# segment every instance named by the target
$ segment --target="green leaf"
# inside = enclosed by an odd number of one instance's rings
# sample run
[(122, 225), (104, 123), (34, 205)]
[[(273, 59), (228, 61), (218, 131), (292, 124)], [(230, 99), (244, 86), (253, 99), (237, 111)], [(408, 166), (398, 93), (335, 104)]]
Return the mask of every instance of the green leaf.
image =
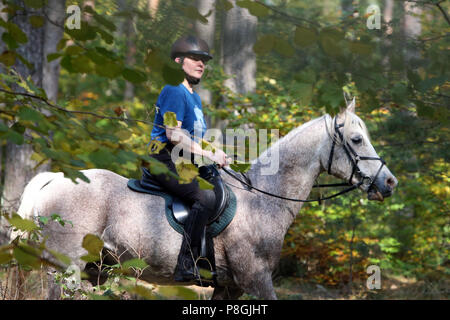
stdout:
[(18, 116), (20, 120), (33, 121), (40, 121), (38, 122), (45, 121), (45, 120), (44, 116), (39, 112), (31, 108), (27, 107), (21, 107), (17, 115)]
[(173, 128), (178, 126), (176, 115), (174, 112), (168, 111), (166, 113), (165, 111), (163, 118), (164, 120), (164, 124), (166, 127)]
[(199, 273), (201, 277), (201, 278), (208, 279), (212, 279), (213, 277), (213, 275), (211, 271), (206, 269), (200, 268), (199, 269)]
[(87, 234), (83, 239), (82, 243), (82, 247), (88, 251), (88, 253), (94, 256), (98, 256), (103, 248), (104, 244), (104, 242), (97, 236), (93, 234)]
[(298, 26), (295, 31), (294, 38), (294, 42), (301, 47), (306, 47), (311, 45), (316, 42), (317, 38), (316, 30), (308, 28), (299, 26)]
[(274, 35), (268, 34), (270, 35), (262, 35), (264, 36), (258, 38), (253, 47), (253, 51), (257, 54), (260, 55), (264, 55), (270, 52), (273, 48), (275, 44), (277, 39)]
[(236, 1), (236, 5), (237, 5), (242, 8), (247, 8), (250, 13), (251, 14), (257, 17), (262, 17), (267, 16), (270, 12), (268, 8), (261, 4), (260, 3), (248, 0), (245, 0), (241, 1)]
[(36, 269), (40, 268), (41, 264), (41, 258), (40, 260), (41, 250), (38, 249), (24, 244), (20, 244), (19, 246), (14, 248), (13, 253), (14, 257), (20, 265), (25, 266), (29, 266), (35, 269)]
[(25, 5), (31, 8), (36, 9), (42, 8), (47, 5), (47, 0), (24, 0)]
[(60, 61), (61, 66), (65, 69), (70, 73), (74, 73), (76, 72), (72, 65), (72, 60), (70, 56), (66, 55)]
[(359, 41), (352, 41), (350, 42), (349, 43), (349, 47), (350, 51), (359, 55), (369, 55), (373, 53), (374, 51), (374, 49), (372, 45), (368, 43), (366, 43)]
[(183, 7), (182, 10), (184, 12), (185, 16), (191, 19), (200, 21), (201, 23), (206, 24), (208, 23), (208, 21), (204, 16), (200, 14), (197, 8), (193, 6), (185, 6), (187, 7)]
[(133, 268), (142, 269), (146, 268), (148, 265), (144, 260), (136, 258), (130, 260), (128, 260), (123, 263), (122, 262), (122, 267), (125, 269)]
[(45, 22), (44, 18), (41, 16), (34, 15), (29, 18), (29, 21), (33, 28), (39, 28), (43, 26)]
[(115, 135), (122, 141), (128, 140), (132, 135), (133, 132), (130, 130), (124, 129), (116, 132)]
[(114, 155), (110, 154), (112, 152), (102, 148), (90, 154), (88, 157), (93, 163), (100, 167), (106, 167), (110, 165), (112, 163), (114, 163), (115, 159)]
[(164, 59), (159, 49), (152, 49), (147, 55), (144, 61), (144, 63), (152, 69), (152, 71), (156, 71), (160, 72), (162, 71), (164, 66), (165, 66)]
[(10, 50), (14, 50), (18, 48), (19, 46), (19, 45), (15, 39), (14, 39), (10, 33), (6, 32), (5, 31), (2, 35), (2, 41), (7, 44), (7, 45)]
[(96, 32), (96, 28), (91, 26), (86, 22), (85, 21), (81, 21), (80, 25), (80, 29), (71, 29), (65, 28), (65, 31), (68, 35), (76, 40), (82, 41), (86, 41), (95, 39), (97, 35)]
[(181, 298), (185, 300), (194, 300), (198, 299), (198, 294), (194, 291), (192, 289), (180, 286), (163, 286), (158, 289), (158, 293), (163, 296), (170, 299), (171, 298)]
[(137, 285), (126, 289), (128, 292), (136, 294), (146, 299), (154, 300), (158, 297), (149, 289), (145, 287), (140, 285)]
[(2, 122), (0, 122), (0, 132), (7, 132), (9, 129), (9, 127)]
[(111, 34), (104, 30), (100, 28), (97, 28), (96, 30), (100, 35), (104, 41), (108, 44), (112, 44), (114, 42), (114, 38)]
[(56, 251), (49, 249), (47, 249), (51, 254), (61, 262), (66, 265), (70, 265), (71, 263), (71, 259), (67, 256)]
[(311, 101), (313, 94), (313, 88), (312, 84), (308, 83), (300, 83), (296, 84), (297, 89), (298, 87), (297, 93), (298, 91), (298, 96), (301, 101), (303, 105), (308, 105), (312, 102)]
[(16, 228), (22, 231), (30, 232), (39, 229), (39, 228), (33, 221), (28, 219), (24, 219), (20, 216), (17, 214), (13, 214), (11, 218), (7, 219), (10, 224)]
[(17, 25), (11, 22), (10, 21), (7, 25), (7, 29), (9, 33), (14, 40), (19, 43), (25, 43), (28, 41), (28, 37), (27, 36)]
[(111, 60), (105, 59), (104, 58), (104, 62), (101, 64), (96, 64), (95, 69), (95, 70), (98, 75), (106, 77), (111, 79), (116, 77), (119, 76), (122, 71), (122, 66), (119, 64)]
[(45, 225), (48, 223), (49, 219), (49, 217), (41, 216), (40, 215), (38, 219), (39, 221), (39, 222)]
[(278, 40), (277, 38), (274, 47), (275, 51), (286, 57), (291, 57), (293, 56), (295, 52), (293, 47), (291, 46), (289, 42), (284, 39), (279, 38)]
[(238, 163), (234, 164), (230, 164), (230, 168), (235, 171), (237, 172), (241, 172), (245, 173), (246, 172), (250, 169), (251, 165), (252, 164), (242, 163), (236, 164)]
[(21, 145), (24, 143), (24, 139), (23, 135), (13, 130), (10, 130), (4, 134), (0, 135), (1, 138), (4, 139), (8, 140), (17, 145)]
[(71, 45), (73, 46), (69, 46), (64, 50), (67, 55), (78, 55), (83, 52), (84, 52), (84, 48), (81, 47), (77, 45)]
[(199, 176), (196, 177), (196, 178), (199, 184), (200, 189), (207, 190), (213, 190), (214, 188), (214, 186), (206, 180)]
[(338, 56), (342, 55), (342, 50), (339, 44), (344, 38), (344, 34), (340, 31), (336, 29), (330, 28), (325, 28), (320, 32), (319, 36), (319, 40), (322, 47), (324, 51), (327, 55), (334, 56)]
[(100, 259), (100, 255), (98, 254), (88, 254), (81, 256), (80, 259), (86, 262), (98, 262)]
[(57, 59), (63, 55), (64, 54), (58, 53), (50, 53), (52, 54), (48, 54), (47, 57), (47, 62), (50, 62)]
[(227, 11), (233, 8), (234, 7), (232, 3), (230, 1), (226, 0), (216, 0), (215, 4), (216, 6), (216, 10), (221, 11)]
[(170, 67), (168, 64), (164, 64), (164, 65), (162, 69), (162, 74), (164, 81), (168, 84), (173, 85), (177, 85), (183, 81), (184, 77), (184, 73), (181, 69), (177, 69)]
[(153, 141), (152, 139), (148, 147), (148, 152), (151, 154), (157, 154), (163, 149), (166, 144), (167, 143), (163, 143), (158, 140), (154, 139)]
[(198, 176), (198, 169), (194, 164), (190, 163), (186, 163), (182, 161), (175, 163), (177, 174), (178, 174), (180, 178), (179, 182), (181, 183), (179, 184), (186, 184), (192, 182), (193, 179)]
[(12, 260), (13, 256), (9, 253), (4, 252), (0, 252), (0, 265), (5, 264)]
[(73, 70), (78, 73), (91, 73), (93, 70), (93, 66), (91, 61), (87, 56), (83, 55), (79, 55), (74, 58), (71, 59), (71, 62)]
[(170, 171), (165, 164), (153, 158), (150, 158), (149, 168), (150, 172), (155, 175), (164, 174), (169, 174), (170, 172)]
[(4, 51), (0, 56), (0, 63), (1, 63), (8, 67), (14, 65), (16, 58), (16, 53), (12, 51)]
[(116, 31), (116, 26), (108, 19), (96, 13), (94, 14), (94, 18), (96, 21), (104, 26), (112, 32)]
[(122, 73), (123, 77), (128, 81), (132, 82), (133, 83), (140, 83), (146, 81), (146, 75), (142, 72), (129, 68), (124, 68), (123, 72)]

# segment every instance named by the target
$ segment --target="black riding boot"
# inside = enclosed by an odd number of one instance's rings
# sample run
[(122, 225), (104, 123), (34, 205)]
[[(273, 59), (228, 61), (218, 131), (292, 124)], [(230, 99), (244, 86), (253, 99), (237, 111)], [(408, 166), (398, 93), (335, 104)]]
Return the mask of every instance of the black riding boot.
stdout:
[(196, 265), (196, 261), (200, 254), (201, 240), (201, 236), (208, 219), (208, 212), (206, 208), (199, 203), (195, 203), (192, 207), (184, 225), (184, 233), (183, 240), (178, 258), (177, 264), (174, 275), (175, 281), (182, 282), (187, 282), (196, 279), (198, 279), (199, 275), (198, 269)]

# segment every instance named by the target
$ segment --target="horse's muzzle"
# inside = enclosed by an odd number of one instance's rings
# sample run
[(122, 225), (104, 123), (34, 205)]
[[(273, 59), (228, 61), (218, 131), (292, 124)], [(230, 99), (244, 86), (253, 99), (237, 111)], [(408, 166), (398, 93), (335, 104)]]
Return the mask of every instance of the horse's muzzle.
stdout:
[(385, 173), (380, 175), (372, 185), (368, 188), (367, 192), (369, 200), (373, 200), (382, 201), (386, 198), (392, 196), (394, 188), (398, 185), (398, 180), (391, 174), (387, 174)]

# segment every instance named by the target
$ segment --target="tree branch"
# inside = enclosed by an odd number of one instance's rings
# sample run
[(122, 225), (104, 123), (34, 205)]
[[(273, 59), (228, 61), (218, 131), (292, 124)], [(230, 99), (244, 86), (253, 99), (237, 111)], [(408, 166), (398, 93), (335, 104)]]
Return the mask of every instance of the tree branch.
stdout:
[(83, 111), (69, 110), (60, 106), (53, 104), (46, 99), (42, 97), (27, 93), (16, 92), (12, 91), (5, 90), (0, 88), (0, 92), (3, 92), (7, 94), (24, 96), (39, 100), (43, 102), (49, 106), (50, 107), (58, 110), (61, 111), (73, 114), (79, 114), (90, 115), (98, 118), (105, 119), (115, 120), (128, 121), (138, 122), (147, 124), (152, 125), (156, 125), (152, 122), (142, 120), (129, 118), (125, 118), (109, 116), (100, 115), (96, 113), (88, 111)]
[(450, 24), (450, 19), (447, 13), (442, 7), (442, 6), (439, 4), (443, 1), (436, 3), (435, 4), (442, 13), (448, 24)]

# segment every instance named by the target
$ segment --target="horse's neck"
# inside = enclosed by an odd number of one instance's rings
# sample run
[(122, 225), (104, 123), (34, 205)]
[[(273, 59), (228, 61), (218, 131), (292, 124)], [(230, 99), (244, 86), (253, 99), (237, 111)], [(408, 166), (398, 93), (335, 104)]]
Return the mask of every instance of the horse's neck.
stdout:
[[(279, 153), (279, 166), (275, 173), (267, 176), (262, 173), (265, 166), (259, 161), (256, 162), (249, 171), (249, 176), (254, 186), (258, 188), (274, 194), (289, 198), (298, 199), (307, 199), (314, 183), (321, 171), (320, 154), (328, 147), (326, 138), (325, 121), (320, 118), (308, 123), (292, 131), (287, 135), (276, 143), (264, 153), (258, 159), (267, 155)], [(272, 215), (279, 221), (283, 221), (283, 226), (287, 229), (304, 203), (280, 199), (258, 193), (259, 201), (254, 201), (260, 205), (255, 209), (264, 214)], [(276, 161), (276, 156), (273, 156), (271, 161)]]

